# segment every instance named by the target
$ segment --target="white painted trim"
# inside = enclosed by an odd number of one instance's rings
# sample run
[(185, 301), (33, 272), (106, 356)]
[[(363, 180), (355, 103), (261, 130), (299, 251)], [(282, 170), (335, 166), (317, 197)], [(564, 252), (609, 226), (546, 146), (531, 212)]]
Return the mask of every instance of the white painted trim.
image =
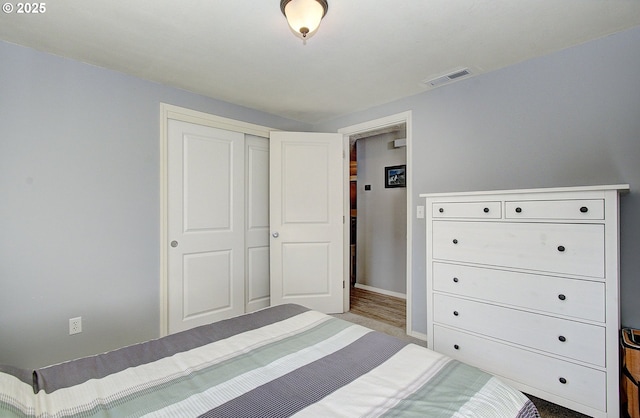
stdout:
[(369, 121), (339, 129), (338, 132), (349, 136), (360, 133), (364, 133), (369, 131), (403, 123), (411, 118), (411, 111), (404, 112)]
[(406, 300), (406, 294), (401, 293), (387, 290), (374, 287), (362, 284), (356, 283), (354, 287), (372, 292), (394, 297)]
[(218, 116), (190, 109), (168, 104), (161, 103), (161, 115), (167, 119), (173, 119), (203, 125), (235, 132), (239, 132), (268, 138), (270, 131), (277, 130), (272, 128)]
[(160, 207), (160, 289), (159, 293), (160, 301), (160, 336), (166, 336), (168, 332), (168, 274), (167, 270), (168, 260), (167, 246), (168, 242), (168, 217), (167, 213), (168, 205), (168, 185), (167, 178), (168, 172), (167, 168), (168, 120), (172, 119), (246, 134), (269, 138), (269, 133), (275, 129), (205, 113), (160, 102)]
[(168, 251), (167, 245), (168, 235), (168, 154), (168, 112), (165, 104), (161, 103), (160, 108), (160, 174), (160, 263), (160, 287), (159, 291), (160, 303), (160, 337), (168, 335)]
[(425, 333), (415, 332), (417, 331), (413, 331), (411, 332), (407, 332), (407, 335), (421, 340), (427, 342), (427, 336)]
[[(406, 266), (406, 286), (407, 290), (406, 297), (407, 302), (406, 323), (407, 334), (412, 336), (421, 335), (413, 331), (411, 308), (412, 292), (412, 230), (413, 220), (412, 215), (413, 199), (412, 168), (413, 164), (412, 153), (412, 110), (338, 129), (338, 133), (343, 133), (343, 144), (345, 157), (349, 155), (349, 137), (352, 135), (366, 132), (402, 123), (406, 123), (406, 138), (407, 206), (407, 238), (406, 249), (407, 253)], [(349, 198), (349, 164), (344, 164), (344, 188), (345, 196), (344, 209), (345, 217), (350, 213)], [(345, 227), (344, 239), (345, 245), (345, 262), (346, 266), (345, 275), (345, 280), (349, 279), (348, 264), (348, 260), (350, 256), (349, 237), (349, 232), (350, 228)], [(348, 292), (345, 292), (345, 310), (348, 310)], [(416, 337), (427, 340), (425, 335), (424, 338)]]
[(524, 193), (528, 195), (532, 193), (558, 193), (584, 191), (585, 192), (595, 191), (595, 192), (612, 190), (616, 190), (621, 193), (626, 193), (630, 191), (630, 187), (629, 184), (618, 184), (614, 185), (579, 186), (573, 187), (560, 187), (548, 188), (526, 189), (496, 190), (462, 192), (453, 192), (431, 193), (420, 194), (419, 197), (423, 198), (430, 197), (442, 197), (465, 196), (479, 196), (497, 194), (520, 194)]

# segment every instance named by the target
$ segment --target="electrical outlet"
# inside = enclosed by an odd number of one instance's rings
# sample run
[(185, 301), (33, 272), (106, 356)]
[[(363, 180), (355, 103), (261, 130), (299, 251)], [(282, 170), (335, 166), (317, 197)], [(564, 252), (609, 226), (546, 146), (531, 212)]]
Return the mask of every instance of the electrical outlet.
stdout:
[(69, 319), (69, 335), (77, 334), (82, 332), (82, 318), (80, 317), (75, 317), (77, 318), (73, 318)]

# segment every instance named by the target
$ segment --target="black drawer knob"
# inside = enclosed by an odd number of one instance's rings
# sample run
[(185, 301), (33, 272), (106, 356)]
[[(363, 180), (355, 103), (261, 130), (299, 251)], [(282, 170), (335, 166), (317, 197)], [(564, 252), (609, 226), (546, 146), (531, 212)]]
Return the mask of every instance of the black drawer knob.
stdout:
[(558, 340), (561, 342), (566, 342), (566, 337), (565, 337), (561, 335), (561, 336), (558, 337)]
[(567, 381), (564, 377), (560, 377), (559, 380), (560, 383), (565, 384), (567, 383)]
[(456, 277), (454, 277), (453, 280), (453, 282), (458, 283), (459, 281), (460, 280)]
[(459, 312), (458, 311), (454, 311), (453, 314), (455, 316), (459, 316)]
[(564, 294), (560, 294), (559, 293), (558, 298), (563, 301), (566, 300), (566, 296)]
[(458, 244), (458, 240), (457, 239), (453, 239), (452, 243), (453, 241), (453, 244)]
[(489, 211), (489, 208), (486, 207), (483, 209), (484, 213), (489, 213), (490, 209)]
[(587, 213), (588, 211), (588, 207), (584, 206), (580, 208), (580, 212), (583, 213)]
[(522, 208), (520, 207), (516, 207), (515, 210), (516, 213), (520, 213), (522, 212)]
[(559, 252), (563, 252), (565, 251), (565, 247), (561, 245), (557, 247), (557, 249)]
[(445, 212), (444, 211), (444, 209), (443, 208), (439, 208), (438, 212), (439, 211), (441, 213)]
[(460, 345), (454, 344), (454, 348), (455, 350), (459, 350), (460, 347), (458, 346)]

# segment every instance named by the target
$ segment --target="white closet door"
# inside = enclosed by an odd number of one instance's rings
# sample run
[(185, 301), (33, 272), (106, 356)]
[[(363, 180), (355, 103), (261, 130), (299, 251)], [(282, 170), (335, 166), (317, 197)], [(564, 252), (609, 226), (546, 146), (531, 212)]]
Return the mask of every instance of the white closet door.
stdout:
[(246, 148), (245, 159), (246, 173), (246, 276), (245, 290), (246, 296), (246, 313), (270, 306), (269, 257), (269, 139), (250, 135), (245, 136)]
[(172, 333), (244, 313), (244, 134), (176, 120), (168, 120), (168, 243), (168, 293), (169, 311), (168, 332)]
[(271, 199), (270, 214), (271, 246), (271, 304), (296, 303), (327, 313), (343, 312), (343, 231), (344, 225), (343, 202), (343, 173), (342, 134), (282, 132), (272, 132), (270, 139), (270, 189)]

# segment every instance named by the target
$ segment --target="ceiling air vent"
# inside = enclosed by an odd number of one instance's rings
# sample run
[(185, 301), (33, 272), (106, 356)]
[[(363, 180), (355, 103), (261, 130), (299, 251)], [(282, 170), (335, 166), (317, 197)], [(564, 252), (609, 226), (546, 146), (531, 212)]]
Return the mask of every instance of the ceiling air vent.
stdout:
[(421, 83), (431, 87), (435, 87), (454, 81), (458, 79), (463, 78), (472, 74), (469, 69), (463, 69), (429, 80), (425, 80)]

